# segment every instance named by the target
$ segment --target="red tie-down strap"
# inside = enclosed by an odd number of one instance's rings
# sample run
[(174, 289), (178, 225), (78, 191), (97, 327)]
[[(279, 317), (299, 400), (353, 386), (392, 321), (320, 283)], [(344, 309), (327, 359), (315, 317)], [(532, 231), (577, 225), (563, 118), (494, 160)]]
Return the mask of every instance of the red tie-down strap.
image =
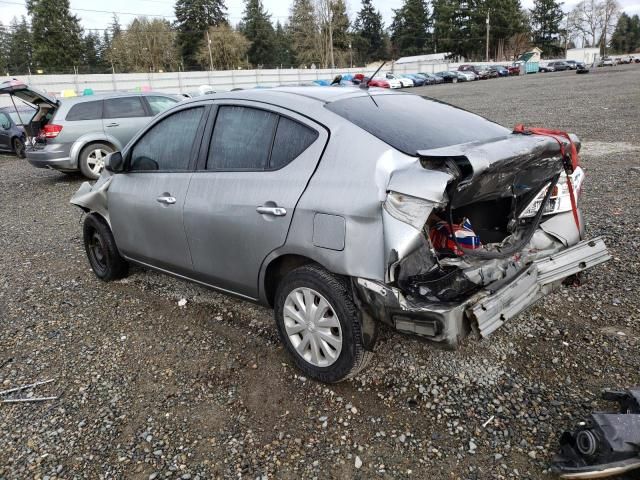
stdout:
[[(576, 198), (575, 197), (573, 185), (570, 176), (579, 165), (579, 158), (576, 146), (568, 133), (563, 131), (551, 129), (539, 128), (528, 128), (521, 124), (514, 126), (514, 133), (546, 136), (554, 139), (559, 145), (563, 164), (567, 178), (567, 182), (574, 221), (578, 231), (579, 238), (582, 239)], [(565, 143), (563, 139), (568, 140), (570, 147), (570, 165), (567, 161)]]

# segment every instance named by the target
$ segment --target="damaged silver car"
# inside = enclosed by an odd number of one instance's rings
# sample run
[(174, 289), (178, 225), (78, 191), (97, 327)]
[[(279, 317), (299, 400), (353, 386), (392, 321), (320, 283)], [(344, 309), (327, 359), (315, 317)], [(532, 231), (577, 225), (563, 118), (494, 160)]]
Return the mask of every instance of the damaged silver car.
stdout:
[(85, 248), (94, 273), (105, 282), (125, 276), (130, 261), (272, 307), (280, 338), (304, 374), (325, 382), (336, 382), (357, 374), (372, 355), (380, 323), (452, 348), (472, 331), (484, 338), (569, 277), (610, 258), (602, 239), (582, 240), (584, 224), (577, 208), (572, 209), (570, 186), (578, 197), (585, 177), (580, 166), (569, 167), (560, 152), (569, 141), (512, 131), (469, 112), (420, 96), (379, 90), (293, 87), (216, 94), (181, 103), (157, 117), (121, 151), (108, 156), (104, 173), (94, 185), (85, 182), (70, 202), (87, 212), (83, 226)]

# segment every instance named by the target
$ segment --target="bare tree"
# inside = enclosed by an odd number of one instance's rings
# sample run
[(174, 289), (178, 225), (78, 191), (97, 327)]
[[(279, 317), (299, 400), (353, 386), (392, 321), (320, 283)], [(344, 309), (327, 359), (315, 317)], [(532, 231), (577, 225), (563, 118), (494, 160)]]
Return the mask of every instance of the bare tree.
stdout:
[(569, 38), (580, 38), (583, 47), (600, 45), (602, 48), (606, 43), (607, 34), (612, 30), (618, 17), (620, 8), (617, 0), (582, 0), (569, 14)]

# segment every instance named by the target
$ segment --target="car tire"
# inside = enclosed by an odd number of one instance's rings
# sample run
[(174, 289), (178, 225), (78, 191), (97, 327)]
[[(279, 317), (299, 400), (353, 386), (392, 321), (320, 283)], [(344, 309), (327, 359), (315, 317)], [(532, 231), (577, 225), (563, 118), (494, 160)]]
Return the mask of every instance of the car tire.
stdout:
[(85, 249), (90, 265), (96, 276), (100, 279), (106, 282), (122, 278), (126, 276), (128, 272), (128, 262), (120, 255), (110, 228), (104, 219), (96, 214), (90, 214), (85, 217), (83, 228), (83, 237)]
[(22, 159), (26, 157), (26, 153), (25, 144), (22, 139), (18, 138), (14, 138), (12, 142), (12, 146), (13, 150), (17, 157)]
[(88, 179), (95, 180), (99, 177), (104, 165), (104, 158), (108, 154), (114, 152), (114, 148), (109, 145), (104, 143), (93, 143), (84, 147), (81, 152), (79, 158), (79, 167), (82, 174)]
[[(328, 272), (320, 266), (309, 264), (295, 269), (288, 273), (278, 286), (275, 298), (274, 314), (279, 336), (292, 357), (295, 364), (306, 376), (325, 383), (336, 383), (354, 376), (365, 367), (374, 353), (364, 349), (359, 313), (352, 297), (348, 282), (344, 279)], [(315, 309), (306, 314), (307, 304), (312, 304), (321, 309), (319, 315), (314, 315)]]

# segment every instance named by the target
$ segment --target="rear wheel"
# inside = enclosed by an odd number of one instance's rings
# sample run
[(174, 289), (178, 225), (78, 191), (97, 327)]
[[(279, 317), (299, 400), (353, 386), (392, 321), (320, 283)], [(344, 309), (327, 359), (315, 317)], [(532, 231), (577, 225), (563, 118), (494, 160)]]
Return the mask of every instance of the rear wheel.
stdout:
[(306, 265), (291, 271), (279, 285), (276, 293), (274, 314), (280, 338), (292, 357), (298, 368), (306, 375), (322, 382), (333, 383), (352, 377), (365, 367), (373, 353), (364, 349), (360, 319), (347, 282), (316, 265)]
[(97, 277), (104, 281), (110, 281), (125, 277), (128, 272), (128, 264), (124, 258), (118, 252), (112, 232), (104, 219), (96, 214), (91, 214), (86, 216), (83, 227), (83, 235), (85, 250), (92, 269)]
[(13, 150), (17, 157), (20, 158), (24, 158), (26, 157), (25, 148), (25, 143), (19, 138), (15, 138), (13, 141)]
[(114, 150), (111, 146), (103, 143), (94, 143), (85, 147), (82, 151), (79, 158), (79, 166), (82, 173), (85, 177), (94, 180), (98, 178), (104, 166), (105, 157)]

